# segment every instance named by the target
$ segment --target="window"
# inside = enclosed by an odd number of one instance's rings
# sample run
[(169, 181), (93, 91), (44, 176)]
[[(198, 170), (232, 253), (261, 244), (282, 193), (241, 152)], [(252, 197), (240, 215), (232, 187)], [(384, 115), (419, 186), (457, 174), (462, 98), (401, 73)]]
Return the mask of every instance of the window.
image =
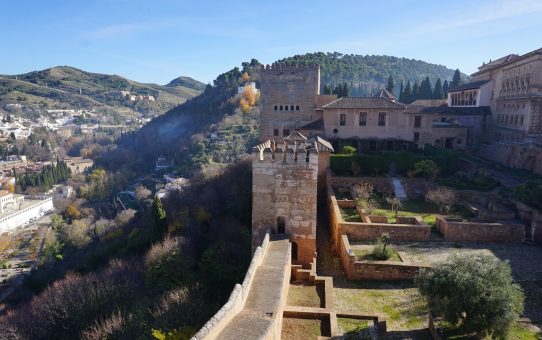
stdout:
[(287, 111), (288, 111), (288, 105), (285, 105), (284, 110)]
[(367, 113), (365, 112), (360, 112), (359, 115), (359, 126), (366, 126), (367, 120)]
[(441, 120), (442, 123), (446, 123), (446, 117), (442, 117)]
[(283, 105), (279, 105), (281, 106), (279, 108), (281, 112), (283, 109)]
[(415, 132), (414, 135), (414, 142), (418, 142), (419, 140), (420, 134), (419, 132)]
[(341, 126), (345, 126), (346, 124), (346, 114), (340, 114), (340, 118), (339, 125)]
[(386, 113), (384, 112), (379, 112), (378, 121), (378, 126), (385, 126), (386, 124)]
[(290, 105), (290, 110), (293, 111), (294, 109), (294, 105)]
[(524, 118), (522, 115), (520, 118), (520, 125), (523, 125), (524, 123)]
[(421, 124), (422, 116), (415, 116), (414, 127), (418, 127), (417, 128), (421, 127)]
[(278, 106), (276, 105), (274, 105), (274, 111), (277, 111), (278, 110)]
[(300, 109), (299, 105), (296, 105), (296, 111), (299, 111)]
[(458, 138), (456, 143), (458, 144), (462, 144), (462, 139), (460, 138)]
[(279, 129), (278, 128), (274, 128), (273, 133), (274, 136), (279, 136)]
[(289, 136), (290, 134), (290, 129), (288, 128), (284, 128), (283, 131), (283, 136)]

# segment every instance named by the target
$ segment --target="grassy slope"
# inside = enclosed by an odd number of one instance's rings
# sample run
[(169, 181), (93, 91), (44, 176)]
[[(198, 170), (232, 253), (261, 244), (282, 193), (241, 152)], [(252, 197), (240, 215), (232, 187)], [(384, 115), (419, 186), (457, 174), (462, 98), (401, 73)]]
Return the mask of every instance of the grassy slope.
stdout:
[[(186, 100), (199, 94), (200, 90), (184, 86), (166, 87), (155, 84), (146, 84), (137, 82), (115, 75), (109, 75), (86, 72), (72, 67), (62, 66), (15, 76), (0, 76), (0, 100), (16, 101), (18, 96), (22, 98), (28, 95), (33, 95), (48, 103), (50, 108), (78, 107), (117, 108), (126, 108), (133, 110), (133, 103), (120, 99), (114, 95), (114, 91), (129, 91), (134, 94), (151, 95), (156, 98), (156, 102), (149, 105), (148, 111), (152, 113), (160, 113), (185, 102)], [(36, 97), (31, 101), (21, 102), (26, 105), (36, 104)], [(13, 90), (17, 94), (14, 99)], [(78, 95), (81, 89), (83, 95)]]

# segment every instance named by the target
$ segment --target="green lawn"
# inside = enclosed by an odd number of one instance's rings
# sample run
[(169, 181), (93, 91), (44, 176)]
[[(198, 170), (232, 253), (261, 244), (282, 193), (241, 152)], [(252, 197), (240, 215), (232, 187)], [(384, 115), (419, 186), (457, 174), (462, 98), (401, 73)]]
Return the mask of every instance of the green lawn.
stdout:
[(410, 283), (374, 282), (359, 282), (337, 278), (334, 289), (336, 298), (335, 303), (336, 310), (346, 312), (351, 311), (355, 311), (372, 314), (380, 313), (385, 315), (387, 319), (388, 330), (395, 331), (400, 331), (420, 329), (426, 328), (428, 323), (427, 307), (425, 300), (419, 293), (418, 289)]
[(361, 222), (361, 218), (358, 212), (355, 208), (339, 208), (341, 213), (342, 219), (346, 222)]

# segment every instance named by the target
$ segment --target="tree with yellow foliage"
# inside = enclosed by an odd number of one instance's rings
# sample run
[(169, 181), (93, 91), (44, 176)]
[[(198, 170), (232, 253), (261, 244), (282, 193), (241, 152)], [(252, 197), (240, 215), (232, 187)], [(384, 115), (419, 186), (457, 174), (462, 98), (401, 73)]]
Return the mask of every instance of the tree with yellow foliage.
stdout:
[(257, 103), (259, 99), (259, 93), (256, 93), (251, 86), (248, 85), (244, 87), (240, 101), (240, 106), (243, 113), (246, 113), (252, 110), (252, 109)]

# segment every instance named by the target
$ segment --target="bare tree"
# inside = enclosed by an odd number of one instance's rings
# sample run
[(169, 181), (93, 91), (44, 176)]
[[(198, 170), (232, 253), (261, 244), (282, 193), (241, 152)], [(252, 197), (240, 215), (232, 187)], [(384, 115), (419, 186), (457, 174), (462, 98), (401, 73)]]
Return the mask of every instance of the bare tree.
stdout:
[(449, 214), (451, 207), (458, 202), (458, 195), (451, 189), (442, 186), (428, 191), (426, 195), (426, 200), (427, 200), (438, 205), (441, 213), (445, 210), (447, 214)]
[(391, 208), (394, 213), (395, 217), (397, 217), (399, 209), (402, 207), (402, 203), (400, 199), (397, 197), (386, 197), (386, 202), (391, 205)]
[(150, 190), (145, 187), (141, 185), (140, 185), (135, 188), (135, 196), (138, 201), (141, 201), (147, 198), (152, 194), (151, 190)]

